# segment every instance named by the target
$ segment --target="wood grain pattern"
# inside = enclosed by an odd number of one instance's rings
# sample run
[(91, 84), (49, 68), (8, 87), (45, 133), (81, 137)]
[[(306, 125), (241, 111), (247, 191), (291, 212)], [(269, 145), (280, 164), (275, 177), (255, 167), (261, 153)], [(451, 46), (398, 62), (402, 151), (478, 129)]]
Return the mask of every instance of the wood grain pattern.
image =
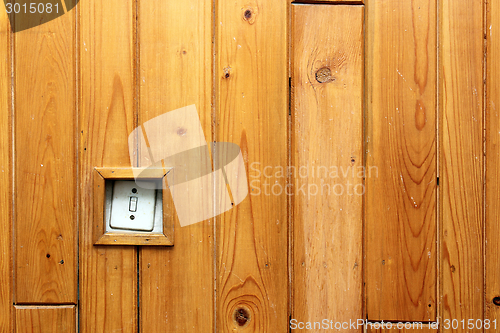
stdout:
[(79, 132), (80, 178), (80, 326), (81, 332), (137, 332), (137, 253), (135, 247), (98, 247), (93, 245), (92, 221), (93, 217), (93, 183), (92, 174), (95, 167), (131, 167), (128, 146), (128, 135), (137, 125), (137, 116), (135, 99), (135, 60), (136, 48), (134, 43), (136, 2), (132, 0), (114, 0), (110, 1), (86, 0), (79, 3), (79, 23), (80, 27), (79, 52), (81, 65), (80, 76)]
[(75, 128), (76, 124), (75, 91), (76, 87), (75, 72), (75, 17), (74, 12), (57, 19), (14, 35), (15, 59), (15, 228), (16, 245), (15, 280), (16, 293), (15, 298), (17, 303), (76, 303), (77, 286), (76, 275), (76, 234), (77, 230), (76, 211), (76, 145)]
[(500, 296), (500, 212), (500, 117), (499, 113), (500, 101), (500, 1), (487, 1), (487, 8), (486, 35), (487, 40), (486, 85), (486, 156), (485, 160), (486, 166), (486, 201), (485, 220), (486, 224), (485, 235), (485, 273), (485, 294), (486, 300), (485, 319), (496, 320), (500, 325), (500, 306), (493, 304), (493, 299)]
[(367, 59), (366, 168), (378, 170), (378, 175), (372, 172), (366, 179), (366, 205), (365, 209), (366, 229), (366, 308), (368, 320), (436, 321), (437, 259), (436, 247), (437, 233), (436, 217), (437, 173), (436, 55), (437, 15), (436, 1), (431, 0), (401, 1), (371, 1), (367, 1)]
[[(186, 0), (182, 1), (165, 1), (143, 0), (140, 3), (139, 25), (140, 60), (139, 77), (140, 90), (139, 125), (167, 112), (195, 103), (207, 143), (211, 141), (211, 106), (213, 89), (212, 78), (213, 59), (212, 38), (213, 14), (211, 1)], [(213, 257), (214, 253), (213, 228), (213, 219), (181, 228), (179, 222), (175, 217), (175, 245), (171, 248), (140, 248), (140, 274), (141, 320), (140, 327), (142, 332), (214, 332), (214, 294)], [(176, 214), (170, 197), (171, 213)], [(158, 146), (162, 142), (149, 142), (150, 145)]]
[[(216, 35), (217, 45), (216, 71), (215, 75), (217, 84), (216, 92), (215, 141), (236, 143), (240, 146), (245, 163), (248, 182), (258, 180), (263, 191), (266, 182), (284, 190), (286, 183), (286, 175), (270, 180), (263, 175), (264, 167), (286, 167), (288, 162), (287, 145), (288, 100), (287, 51), (288, 46), (287, 25), (288, 0), (272, 1), (222, 0), (217, 3)], [(286, 332), (288, 325), (287, 246), (288, 242), (287, 201), (286, 194), (268, 195), (250, 191), (249, 195), (240, 204), (217, 218), (216, 300), (217, 304), (217, 332)]]
[[(447, 319), (454, 320), (482, 319), (484, 303), (483, 252), (483, 183), (484, 179), (483, 162), (483, 34), (484, 25), (483, 14), (483, 1), (479, 0), (456, 1), (444, 0), (440, 2), (440, 80), (439, 107), (441, 111), (440, 130), (440, 165), (441, 245), (440, 272), (441, 276), (442, 314), (441, 323)], [(443, 332), (469, 332), (462, 328), (458, 330), (443, 329)]]
[(12, 137), (11, 100), (11, 47), (10, 43), (11, 37), (9, 21), (6, 12), (0, 9), (0, 186), (2, 190), (0, 194), (0, 305), (0, 332), (13, 332), (13, 313), (12, 309), (13, 296), (12, 292), (13, 288), (12, 243), (12, 186), (11, 182), (12, 172), (11, 162), (12, 150), (11, 135)]
[[(358, 174), (363, 168), (363, 68), (364, 61), (363, 6), (294, 5), (292, 12), (292, 92), (292, 157), (293, 165), (297, 171), (307, 167), (308, 172), (294, 173), (291, 178), (294, 189), (293, 206), (293, 304), (292, 317), (302, 322), (319, 321), (327, 317), (343, 322), (362, 318), (363, 226), (362, 215), (363, 175)], [(331, 172), (335, 169), (340, 170), (338, 178)], [(347, 329), (347, 333), (360, 331)]]
[[(76, 10), (37, 27), (11, 35), (8, 20), (0, 0), (0, 187), (0, 313), (0, 332), (77, 332), (76, 306), (77, 298), (77, 229), (79, 221), (80, 331), (85, 332), (137, 332), (177, 332), (287, 332), (289, 315), (301, 321), (358, 319), (421, 321), (470, 318), (500, 320), (500, 308), (492, 302), (500, 293), (500, 207), (500, 117), (496, 109), (500, 102), (500, 4), (495, 0), (305, 0), (295, 4), (290, 0), (155, 1), (151, 0), (81, 0)], [(93, 168), (131, 168), (127, 136), (138, 126), (162, 114), (195, 103), (207, 142), (236, 142), (242, 149), (251, 193), (241, 204), (219, 217), (181, 228), (168, 189), (163, 195), (169, 221), (175, 221), (175, 247), (94, 246)], [(352, 189), (364, 182), (358, 175), (322, 178), (320, 166), (336, 166), (339, 173), (365, 163), (366, 199), (353, 195), (311, 195), (310, 191), (331, 188), (347, 179)], [(294, 167), (308, 166), (308, 177), (301, 177), (297, 168), (287, 189), (286, 166), (291, 162)], [(423, 329), (370, 329), (366, 332), (436, 332), (425, 324)], [(292, 66), (292, 117), (288, 116), (288, 66)], [(116, 234), (102, 239), (105, 244), (130, 241)], [(363, 311), (362, 271), (365, 275), (366, 306)], [(138, 242), (161, 242), (155, 236)], [(363, 19), (366, 23), (366, 49), (364, 43)], [(292, 157), (287, 151), (289, 139), (292, 143)], [(488, 59), (484, 84), (484, 56)], [(362, 258), (363, 234), (366, 260)]]
[(76, 308), (72, 304), (67, 306), (15, 306), (16, 328), (16, 333), (76, 333)]

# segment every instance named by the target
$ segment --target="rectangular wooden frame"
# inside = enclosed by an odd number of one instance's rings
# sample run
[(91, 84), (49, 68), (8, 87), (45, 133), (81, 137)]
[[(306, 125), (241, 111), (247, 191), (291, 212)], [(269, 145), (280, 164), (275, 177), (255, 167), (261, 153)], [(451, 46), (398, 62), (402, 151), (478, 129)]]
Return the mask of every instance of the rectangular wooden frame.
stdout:
[[(115, 168), (95, 167), (93, 173), (93, 206), (94, 210), (93, 227), (94, 245), (134, 245), (139, 246), (143, 245), (152, 246), (174, 246), (174, 214), (170, 212), (170, 206), (168, 202), (165, 185), (163, 189), (163, 233), (112, 233), (106, 232), (105, 207), (105, 184), (106, 180), (134, 180), (134, 173), (132, 168)], [(141, 178), (162, 179), (163, 185), (165, 181), (164, 177), (168, 171), (155, 169), (150, 170), (146, 169), (141, 174)], [(147, 172), (147, 176), (143, 176), (144, 172)]]

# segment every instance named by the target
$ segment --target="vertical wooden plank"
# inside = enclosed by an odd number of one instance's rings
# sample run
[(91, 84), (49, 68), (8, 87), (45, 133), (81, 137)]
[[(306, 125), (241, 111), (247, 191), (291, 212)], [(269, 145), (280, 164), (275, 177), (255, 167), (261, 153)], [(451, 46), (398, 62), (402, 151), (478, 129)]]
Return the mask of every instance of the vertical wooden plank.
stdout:
[(75, 128), (76, 124), (75, 99), (75, 13), (65, 15), (47, 23), (15, 34), (15, 224), (16, 250), (15, 272), (16, 303), (76, 303), (76, 166)]
[(67, 306), (15, 306), (16, 326), (16, 333), (68, 333), (77, 332), (76, 325), (76, 308), (72, 304)]
[[(340, 322), (356, 321), (362, 318), (362, 293), (363, 229), (362, 225), (363, 175), (358, 173), (363, 171), (363, 71), (364, 63), (363, 6), (297, 5), (293, 5), (292, 20), (292, 84), (293, 90), (292, 111), (293, 119), (292, 142), (292, 159), (295, 170), (291, 177), (294, 189), (293, 272), (293, 304), (292, 317), (300, 322), (320, 321), (325, 318), (333, 318)], [(334, 177), (333, 170), (338, 170), (338, 177)], [(348, 333), (360, 331), (347, 329)]]
[(79, 13), (80, 37), (79, 41), (80, 67), (80, 110), (79, 127), (80, 143), (79, 147), (80, 159), (81, 188), (80, 209), (81, 214), (80, 245), (80, 332), (137, 332), (137, 253), (134, 247), (125, 247), (113, 246), (103, 247), (93, 246), (92, 230), (93, 208), (93, 186), (92, 173), (94, 167), (131, 167), (128, 150), (128, 135), (136, 127), (135, 88), (135, 10), (136, 2), (132, 0), (114, 0), (110, 1), (89, 0), (80, 2)]
[[(213, 78), (213, 47), (212, 43), (213, 9), (211, 1), (186, 0), (182, 1), (165, 1), (144, 0), (140, 2), (139, 21), (140, 64), (139, 73), (140, 94), (139, 125), (167, 112), (195, 103), (207, 143), (212, 141), (211, 135)], [(172, 248), (145, 247), (140, 250), (140, 273), (141, 321), (140, 326), (142, 332), (214, 332), (214, 296), (213, 257), (214, 253), (213, 230), (213, 219), (188, 226), (182, 228), (176, 218), (175, 223), (175, 244)], [(164, 143), (150, 141), (148, 145), (156, 147)], [(165, 132), (165, 137), (157, 136), (160, 140), (168, 138)], [(173, 205), (170, 205), (175, 216)]]
[(436, 73), (436, 42), (437, 8), (436, 1), (430, 0), (402, 1), (383, 1), (369, 0), (367, 4), (367, 66), (366, 167), (373, 172), (366, 177), (366, 205), (365, 209), (366, 233), (366, 307), (368, 320), (436, 321), (437, 260), (436, 245), (437, 236), (436, 213), (437, 180), (436, 93), (437, 84)]
[(487, 38), (486, 87), (486, 200), (486, 220), (485, 250), (486, 256), (485, 279), (485, 294), (486, 300), (485, 319), (494, 320), (500, 325), (500, 245), (500, 130), (500, 114), (496, 107), (500, 107), (500, 1), (487, 1), (487, 8), (486, 37)]
[(479, 0), (456, 1), (450, 0), (441, 0), (440, 5), (440, 70), (439, 107), (441, 111), (440, 183), (441, 213), (441, 238), (442, 314), (443, 332), (470, 332), (460, 323), (458, 330), (445, 327), (447, 320), (483, 319), (484, 296), (483, 261), (483, 138), (483, 49), (484, 37), (483, 1)]
[[(287, 251), (288, 237), (287, 214), (287, 199), (285, 194), (286, 174), (269, 180), (263, 173), (264, 168), (286, 167), (288, 163), (287, 148), (288, 78), (287, 74), (288, 22), (288, 0), (271, 1), (219, 0), (216, 9), (216, 80), (217, 84), (216, 95), (215, 142), (231, 142), (239, 145), (243, 155), (249, 183), (255, 179), (254, 185), (262, 190), (259, 195), (256, 190), (237, 206), (217, 218), (217, 253), (216, 266), (217, 314), (216, 323), (218, 332), (229, 332), (235, 330), (243, 330), (255, 332), (285, 332), (288, 326), (287, 305), (288, 298)], [(264, 192), (265, 184), (274, 186), (276, 195)]]
[(11, 132), (11, 74), (11, 37), (9, 20), (6, 11), (3, 11), (0, 3), (0, 187), (3, 189), (0, 192), (0, 210), (1, 214), (0, 219), (0, 332), (12, 332), (13, 315), (12, 306), (13, 295), (12, 294), (13, 271), (12, 262), (12, 211), (11, 162), (12, 151)]

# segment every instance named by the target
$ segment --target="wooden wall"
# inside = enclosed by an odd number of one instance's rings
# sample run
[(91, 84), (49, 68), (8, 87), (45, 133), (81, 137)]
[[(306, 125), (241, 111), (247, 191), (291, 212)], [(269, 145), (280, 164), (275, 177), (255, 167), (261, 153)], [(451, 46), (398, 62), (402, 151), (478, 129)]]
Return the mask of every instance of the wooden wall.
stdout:
[[(500, 234), (500, 119), (496, 107), (500, 107), (500, 3), (486, 0), (375, 0), (355, 1), (221, 0), (215, 1), (83, 0), (72, 10), (53, 21), (13, 34), (8, 16), (0, 3), (0, 272), (0, 332), (288, 332), (290, 318), (300, 322), (330, 320), (408, 321), (425, 323), (423, 331), (436, 331), (431, 323), (439, 321), (439, 332), (488, 332), (467, 327), (468, 320), (491, 320), (500, 320), (500, 272), (498, 239)], [(207, 142), (233, 142), (241, 147), (249, 180), (283, 190), (279, 195), (251, 192), (239, 206), (215, 218), (182, 228), (176, 220), (174, 247), (94, 246), (92, 238), (93, 167), (131, 167), (127, 137), (134, 128), (159, 115), (195, 103)], [(294, 173), (268, 178), (265, 167), (300, 168), (337, 167), (340, 177)], [(347, 183), (352, 185), (353, 194), (333, 192)], [(447, 327), (446, 320), (456, 320), (459, 328)], [(341, 173), (361, 168), (365, 173)], [(391, 331), (370, 327), (367, 331)]]

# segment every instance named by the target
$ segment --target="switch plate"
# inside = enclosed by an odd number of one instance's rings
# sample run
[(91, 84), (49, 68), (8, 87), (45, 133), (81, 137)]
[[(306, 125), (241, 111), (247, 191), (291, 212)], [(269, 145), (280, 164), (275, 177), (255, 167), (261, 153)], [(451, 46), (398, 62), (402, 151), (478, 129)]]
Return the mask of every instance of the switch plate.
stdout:
[[(122, 245), (141, 246), (174, 246), (174, 227), (175, 219), (169, 204), (171, 199), (165, 176), (170, 169), (158, 170), (150, 170), (142, 177), (136, 178), (134, 168), (99, 167), (95, 167), (93, 173), (93, 216), (92, 223), (93, 245), (98, 246)], [(155, 194), (154, 225), (151, 231), (150, 225), (139, 229), (123, 229), (111, 227), (111, 218), (114, 184), (120, 181), (125, 181), (135, 184), (125, 196), (130, 197), (137, 197), (137, 203), (136, 212), (142, 209), (141, 198), (143, 187)], [(119, 210), (126, 213), (130, 211), (130, 198), (126, 198), (123, 206)], [(136, 193), (131, 192), (133, 188), (137, 189)], [(134, 224), (131, 228), (138, 228)], [(130, 220), (130, 215), (125, 216)]]
[[(111, 230), (115, 231), (119, 229), (145, 232), (151, 232), (154, 228), (156, 200), (156, 190), (139, 187), (135, 181), (131, 180), (117, 180), (113, 182), (111, 200), (111, 204), (107, 205), (109, 208), (110, 224)], [(109, 195), (106, 195), (106, 198), (109, 202)], [(133, 207), (135, 202), (135, 207)]]

